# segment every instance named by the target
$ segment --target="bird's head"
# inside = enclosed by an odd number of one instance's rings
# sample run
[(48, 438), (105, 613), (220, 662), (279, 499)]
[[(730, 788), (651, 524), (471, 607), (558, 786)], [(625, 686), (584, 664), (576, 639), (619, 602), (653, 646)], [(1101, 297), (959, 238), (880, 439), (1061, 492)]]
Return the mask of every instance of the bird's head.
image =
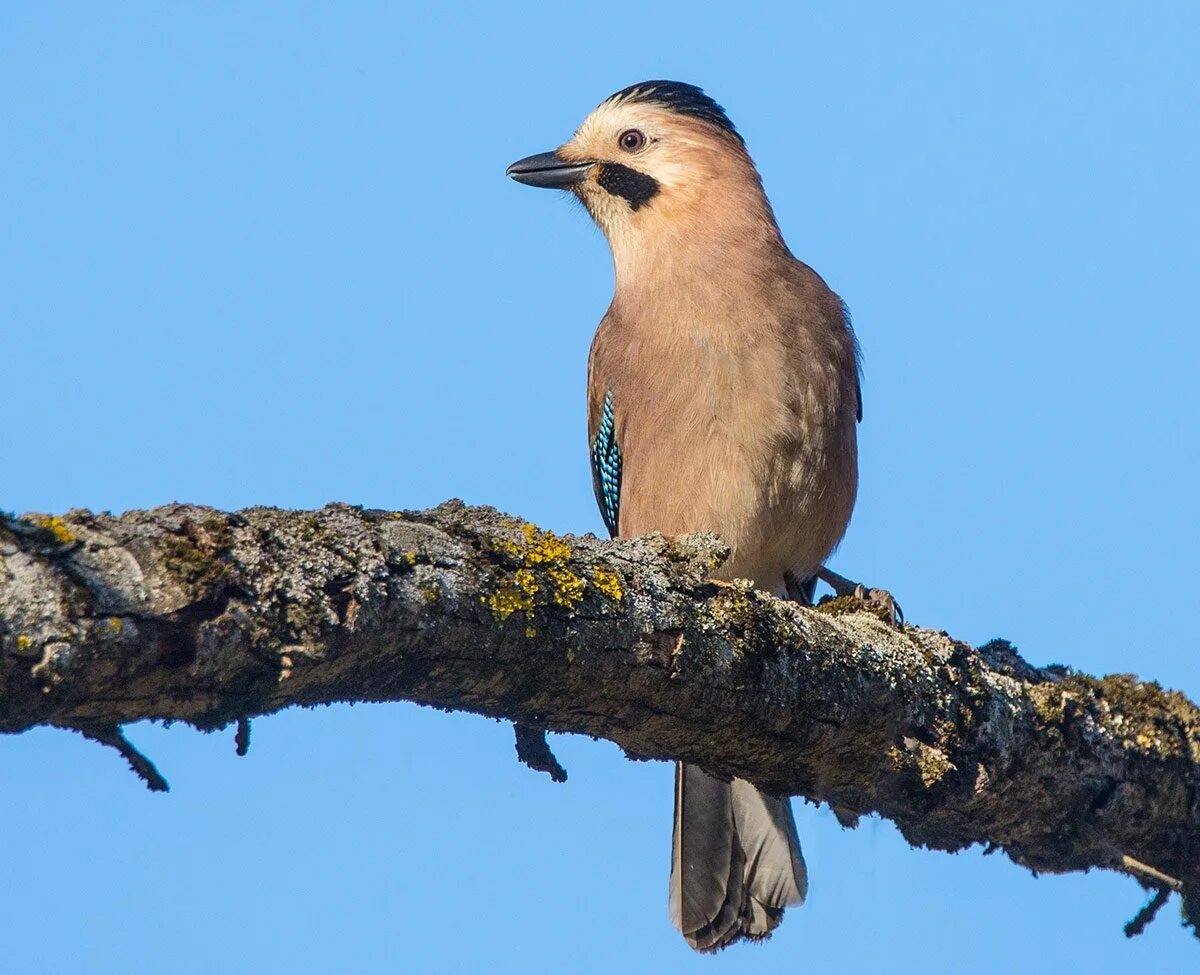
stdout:
[(684, 243), (699, 232), (720, 237), (731, 234), (778, 235), (756, 171), (741, 138), (721, 106), (694, 85), (668, 81), (648, 81), (625, 88), (606, 99), (584, 121), (571, 139), (554, 151), (529, 156), (512, 164), (506, 172), (515, 180), (533, 186), (568, 190), (581, 200), (609, 240), (619, 264), (622, 250), (643, 252), (650, 240)]

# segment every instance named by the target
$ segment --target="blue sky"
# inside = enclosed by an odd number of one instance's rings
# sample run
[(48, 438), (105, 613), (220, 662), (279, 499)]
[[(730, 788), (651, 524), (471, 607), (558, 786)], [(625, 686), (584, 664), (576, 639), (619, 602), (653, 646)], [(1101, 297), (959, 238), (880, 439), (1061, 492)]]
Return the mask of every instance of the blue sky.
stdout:
[[(1034, 662), (1062, 661), (1093, 672), (1136, 672), (1200, 698), (1200, 654), (1179, 612), (1196, 600), (1197, 337), (1195, 304), (1200, 153), (1200, 9), (1194, 3), (655, 4), (614, 2), (600, 6), (250, 3), (7, 3), (0, 7), (3, 354), (0, 507), (56, 512), (75, 506), (121, 510), (173, 501), (313, 507), (332, 500), (415, 508), (451, 497), (495, 505), (561, 531), (601, 531), (587, 467), (583, 391), (587, 345), (612, 291), (605, 243), (578, 208), (505, 179), (507, 162), (557, 145), (607, 93), (644, 78), (671, 77), (706, 86), (744, 132), (791, 246), (849, 302), (866, 356), (861, 500), (834, 567), (897, 592), (911, 619), (977, 642), (1005, 635)], [(142, 726), (130, 730), (173, 783), (170, 795), (149, 795), (115, 756), (70, 734), (45, 730), (0, 740), (0, 906), (5, 972), (439, 972), (787, 970), (1027, 972), (1188, 970), (1200, 955), (1170, 906), (1144, 937), (1126, 943), (1120, 926), (1144, 901), (1133, 881), (1109, 875), (1034, 878), (1002, 858), (911, 851), (886, 822), (844, 832), (827, 810), (797, 805), (813, 890), (768, 945), (694, 958), (665, 920), (672, 777), (668, 765), (626, 762), (613, 745), (568, 737), (554, 743), (572, 778), (560, 787), (516, 764), (506, 725), (396, 705), (295, 711), (256, 722), (250, 756), (236, 760), (231, 735)]]

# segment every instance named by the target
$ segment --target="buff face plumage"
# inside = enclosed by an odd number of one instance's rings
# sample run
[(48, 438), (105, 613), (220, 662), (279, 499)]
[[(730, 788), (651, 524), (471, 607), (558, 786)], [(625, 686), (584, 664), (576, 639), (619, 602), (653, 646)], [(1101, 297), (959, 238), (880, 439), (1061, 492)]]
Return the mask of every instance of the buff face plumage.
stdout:
[[(592, 342), (588, 382), (589, 433), (598, 501), (612, 534), (716, 532), (733, 550), (720, 576), (751, 579), (759, 588), (783, 594), (786, 577), (812, 577), (839, 542), (851, 517), (857, 485), (856, 421), (861, 415), (856, 343), (843, 304), (814, 271), (790, 255), (743, 142), (720, 107), (692, 85), (650, 81), (619, 92), (600, 105), (560, 149), (514, 163), (509, 173), (522, 182), (567, 189), (580, 198), (609, 241), (615, 268), (615, 296)], [(763, 938), (780, 922), (784, 906), (802, 902), (807, 882), (789, 806), (740, 781), (722, 782), (691, 766), (679, 767), (676, 785), (676, 820), (671, 890), (671, 917), (693, 947), (709, 951), (742, 937)]]

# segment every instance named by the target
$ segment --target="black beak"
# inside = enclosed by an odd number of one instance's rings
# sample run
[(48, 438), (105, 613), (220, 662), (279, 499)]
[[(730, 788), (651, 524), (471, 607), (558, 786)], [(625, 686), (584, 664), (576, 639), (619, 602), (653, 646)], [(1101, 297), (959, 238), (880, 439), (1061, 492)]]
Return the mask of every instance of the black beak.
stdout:
[(545, 152), (518, 160), (507, 168), (506, 174), (518, 182), (537, 187), (567, 189), (582, 181), (593, 164), (589, 162), (570, 162), (562, 159), (554, 152)]

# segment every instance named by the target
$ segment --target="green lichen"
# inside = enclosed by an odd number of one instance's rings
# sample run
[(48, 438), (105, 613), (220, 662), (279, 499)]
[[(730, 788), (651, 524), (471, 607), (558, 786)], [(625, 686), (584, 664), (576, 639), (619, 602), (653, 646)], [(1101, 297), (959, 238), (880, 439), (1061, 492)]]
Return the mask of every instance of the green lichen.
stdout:
[(314, 514), (307, 514), (300, 518), (297, 525), (300, 538), (305, 541), (313, 541), (324, 535), (323, 529), (320, 518)]
[(1029, 695), (1037, 722), (1044, 727), (1061, 724), (1065, 717), (1069, 700), (1068, 696), (1058, 683), (1047, 683), (1031, 686)]
[(924, 788), (930, 788), (938, 782), (951, 770), (955, 767), (946, 754), (938, 748), (923, 745), (918, 748), (916, 759), (917, 768)]
[(708, 613), (715, 628), (726, 636), (735, 651), (740, 654), (744, 653), (753, 645), (756, 620), (756, 599), (752, 584), (745, 580), (738, 580), (731, 583), (722, 582), (715, 597), (708, 604)]
[(890, 625), (894, 623), (891, 613), (886, 606), (867, 601), (853, 594), (830, 598), (825, 598), (814, 608), (817, 612), (834, 617), (848, 615), (856, 613), (866, 613), (873, 616)]
[(943, 779), (948, 773), (956, 768), (946, 753), (940, 749), (911, 738), (904, 738), (904, 749), (894, 745), (889, 747), (887, 754), (892, 770), (901, 773), (916, 773), (925, 789), (931, 788)]
[(201, 527), (208, 536), (213, 546), (220, 551), (227, 551), (233, 546), (234, 536), (226, 519), (214, 516), (201, 521)]
[(754, 653), (789, 652), (796, 647), (798, 636), (792, 609), (784, 603), (766, 597), (756, 589), (750, 581), (738, 579), (731, 582), (709, 580), (719, 587), (715, 595), (707, 604), (709, 624), (724, 636), (737, 655), (748, 655)]
[(752, 598), (754, 590), (748, 581), (740, 580), (732, 583), (721, 583), (716, 596), (710, 604), (710, 611), (714, 619), (723, 623), (735, 625), (746, 625), (753, 619), (754, 603)]
[(1030, 691), (1036, 719), (1043, 727), (1064, 731), (1088, 716), (1126, 748), (1157, 758), (1188, 757), (1200, 761), (1200, 710), (1178, 691), (1165, 691), (1157, 682), (1143, 682), (1128, 674), (1109, 675), (1101, 678), (1070, 672), (1061, 680), (1033, 686)]
[(936, 737), (936, 740), (939, 747), (946, 747), (951, 746), (957, 741), (958, 735), (958, 730), (954, 722), (948, 719), (937, 719), (933, 722), (932, 729)]
[(289, 603), (285, 609), (286, 624), (293, 639), (300, 644), (313, 644), (319, 641), (323, 629), (330, 621), (328, 605), (320, 595), (314, 595), (301, 601)]
[(166, 535), (159, 542), (162, 552), (162, 563), (167, 572), (190, 589), (205, 589), (224, 579), (229, 571), (229, 566), (214, 555), (201, 548), (187, 538), (174, 535)]
[(723, 546), (712, 548), (706, 545), (697, 546), (694, 541), (676, 539), (672, 539), (665, 548), (663, 554), (669, 561), (687, 566), (707, 579), (719, 569), (729, 556), (729, 549)]

